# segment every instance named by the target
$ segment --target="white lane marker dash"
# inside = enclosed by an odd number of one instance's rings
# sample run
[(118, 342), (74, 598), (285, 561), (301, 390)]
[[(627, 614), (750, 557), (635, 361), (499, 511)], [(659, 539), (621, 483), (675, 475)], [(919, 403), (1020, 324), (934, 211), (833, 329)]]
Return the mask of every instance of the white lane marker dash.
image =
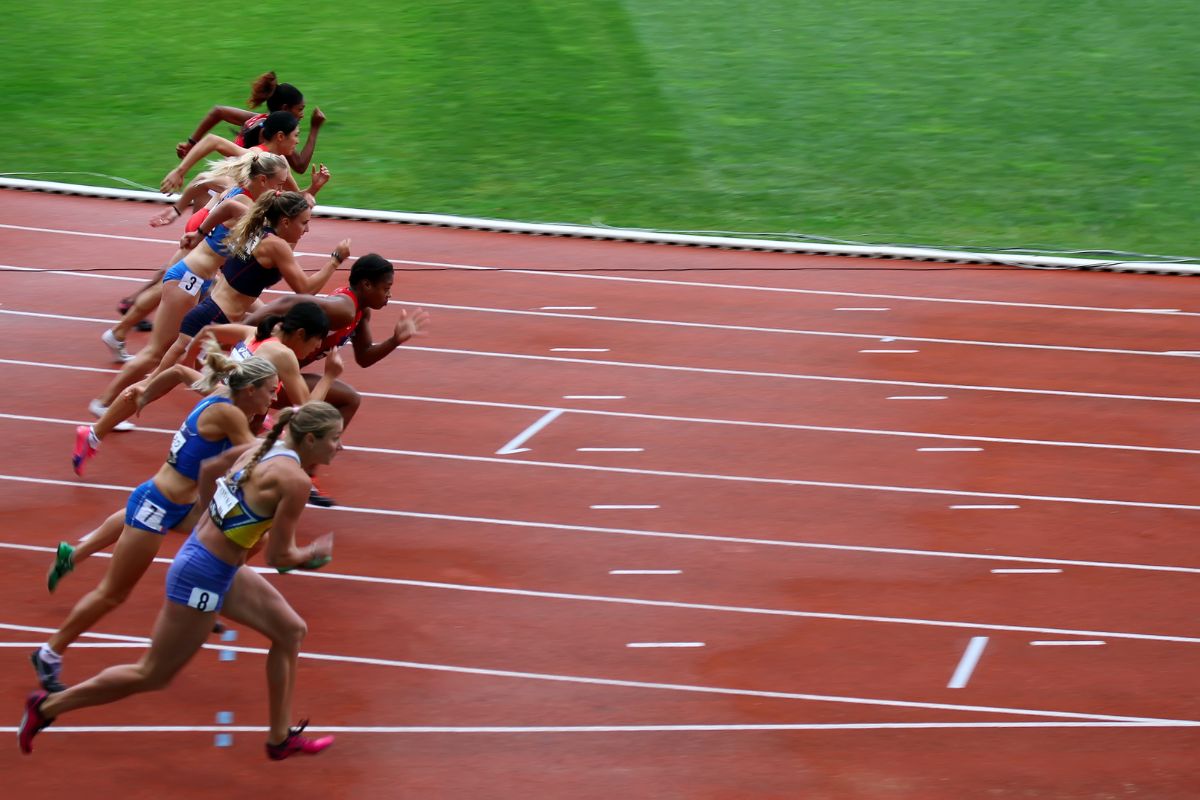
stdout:
[(878, 312), (888, 311), (891, 309), (884, 307), (836, 307), (835, 311), (855, 311)]
[(538, 309), (539, 310), (594, 310), (597, 308), (593, 306), (545, 306)]
[(591, 505), (590, 508), (596, 510), (617, 510), (640, 509), (659, 509), (660, 505), (640, 504), (635, 505), (627, 504), (619, 505)]
[(644, 448), (634, 447), (580, 447), (575, 449), (579, 452), (644, 452)]
[(631, 648), (694, 648), (706, 646), (704, 642), (633, 642), (627, 643), (626, 647)]
[(969, 504), (965, 505), (952, 505), (948, 507), (953, 510), (996, 510), (1019, 509), (1020, 505), (1010, 504)]
[(556, 418), (563, 413), (564, 409), (553, 409), (547, 413), (511, 440), (495, 453), (499, 455), (526, 452), (530, 449), (521, 447), (521, 445), (534, 436)]
[(983, 451), (983, 448), (979, 447), (921, 447), (916, 449), (919, 452), (979, 452)]
[(1063, 569), (1040, 569), (1036, 568), (1024, 569), (1014, 569), (991, 569), (990, 571), (995, 574), (1051, 574), (1062, 573)]
[(988, 637), (982, 636), (972, 637), (949, 683), (948, 688), (958, 689), (966, 686), (988, 642)]
[(607, 348), (583, 348), (561, 347), (550, 348), (552, 352), (588, 353), (604, 353), (611, 351)]
[(682, 570), (659, 570), (645, 569), (641, 570), (635, 569), (617, 569), (615, 570), (610, 570), (608, 574), (615, 575), (675, 575), (682, 574)]
[(875, 354), (914, 354), (919, 352), (919, 350), (911, 349), (860, 349), (858, 353)]
[(1031, 641), (1030, 646), (1095, 646), (1106, 645), (1105, 641), (1099, 640), (1049, 640), (1047, 641)]
[(625, 399), (625, 396), (615, 395), (568, 395), (563, 397), (563, 399), (580, 400), (618, 400)]
[(945, 400), (949, 398), (946, 396), (888, 396), (887, 400)]

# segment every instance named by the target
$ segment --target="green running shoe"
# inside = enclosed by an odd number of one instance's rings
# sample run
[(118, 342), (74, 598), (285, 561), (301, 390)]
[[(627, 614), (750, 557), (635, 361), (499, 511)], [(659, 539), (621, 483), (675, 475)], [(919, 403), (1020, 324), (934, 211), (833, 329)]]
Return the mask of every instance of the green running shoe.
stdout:
[(50, 592), (54, 592), (59, 581), (74, 569), (73, 553), (75, 548), (66, 542), (60, 542), (57, 548), (55, 561), (47, 576), (47, 585)]

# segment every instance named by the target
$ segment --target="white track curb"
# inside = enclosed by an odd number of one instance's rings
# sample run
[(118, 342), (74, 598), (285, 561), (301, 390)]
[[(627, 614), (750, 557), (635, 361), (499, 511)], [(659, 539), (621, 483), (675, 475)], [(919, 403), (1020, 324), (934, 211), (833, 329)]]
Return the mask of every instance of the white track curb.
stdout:
[[(1200, 265), (1160, 261), (1120, 261), (1044, 256), (986, 253), (911, 247), (830, 244), (664, 233), (631, 229), (600, 228), (574, 225), (528, 223), (506, 220), (372, 210), (318, 205), (313, 214), (331, 218), (471, 229), (532, 235), (568, 237), (714, 248), (941, 262), (967, 263), (1180, 275), (1200, 275)], [(0, 188), (161, 203), (169, 202), (178, 197), (152, 192), (0, 177)]]

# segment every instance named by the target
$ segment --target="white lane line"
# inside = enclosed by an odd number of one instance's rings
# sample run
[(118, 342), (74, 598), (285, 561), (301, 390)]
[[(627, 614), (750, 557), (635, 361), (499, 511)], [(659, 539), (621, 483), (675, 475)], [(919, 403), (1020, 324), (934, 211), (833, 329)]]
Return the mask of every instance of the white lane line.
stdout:
[(517, 360), (544, 361), (601, 367), (613, 367), (753, 378), (769, 378), (802, 381), (940, 389), (949, 389), (1043, 396), (1200, 404), (1200, 398), (1172, 396), (1154, 396), (1013, 387), (857, 378), (852, 377), (711, 368), (602, 359), (584, 359), (567, 357), (419, 346), (404, 345), (407, 352), (421, 352)]
[(891, 308), (881, 307), (838, 307), (833, 310), (838, 311), (869, 312), (880, 312), (889, 311)]
[(958, 689), (965, 688), (988, 642), (988, 637), (982, 636), (972, 637), (949, 683), (947, 688)]
[(520, 446), (535, 435), (563, 413), (563, 409), (552, 409), (511, 440), (500, 449), (495, 452), (499, 455), (526, 452), (530, 449)]
[(617, 569), (615, 570), (610, 570), (608, 574), (615, 575), (675, 575), (682, 574), (682, 570), (676, 570), (664, 569), (660, 570), (646, 569), (641, 570), (635, 569)]
[(625, 396), (617, 395), (568, 395), (563, 397), (563, 399), (580, 400), (621, 400), (626, 398)]
[(550, 311), (555, 311), (560, 310), (564, 311), (579, 310), (594, 310), (597, 308), (593, 306), (546, 306), (538, 308), (539, 310)]
[[(389, 261), (417, 266), (447, 267), (473, 271), (503, 272), (541, 278), (549, 277), (570, 279), (664, 285), (688, 288), (710, 288), (723, 291), (730, 290), (756, 291), (770, 293), (861, 298), (1056, 310), (1115, 313), (1169, 313), (1184, 316), (1200, 316), (1200, 312), (1181, 312), (1174, 309), (1139, 309), (1081, 306), (1024, 302), (900, 295), (734, 284), (579, 273), (566, 273), (543, 270), (506, 268), (450, 262), (422, 261), (392, 257)], [(0, 224), (0, 228), (45, 233), (169, 244), (178, 244), (174, 241), (148, 238), (4, 224)], [(85, 272), (71, 273), (66, 271), (54, 273), (79, 277), (113, 278), (133, 282), (144, 282), (144, 278), (99, 275)], [(0, 264), (0, 269), (42, 272), (46, 267), (32, 268)], [(302, 255), (328, 258), (326, 253), (298, 253)]]
[(552, 352), (590, 353), (601, 353), (610, 352), (609, 348), (587, 348), (565, 347), (556, 347), (550, 348)]
[(991, 570), (998, 575), (1054, 575), (1058, 572), (1062, 572), (1062, 570)]
[(700, 642), (631, 642), (626, 644), (626, 648), (695, 648), (704, 647), (706, 643)]
[[(306, 730), (316, 733), (341, 733), (407, 735), (434, 734), (522, 734), (716, 732), (780, 731), (903, 730), (1054, 728), (1152, 728), (1200, 726), (1200, 722), (1164, 720), (1159, 722), (1068, 721), (1058, 722), (965, 722), (889, 723), (827, 723), (631, 725), (525, 726), (339, 726), (309, 725)], [(56, 726), (47, 728), (42, 734), (187, 733), (206, 732), (265, 733), (270, 729), (264, 726), (179, 726), (157, 725), (133, 726)], [(0, 727), (0, 732), (14, 733), (18, 730), (14, 727)]]
[(919, 352), (919, 350), (911, 349), (862, 349), (857, 352), (868, 354), (914, 354)]
[(1172, 356), (1178, 356), (1193, 357), (1200, 356), (1200, 351), (1166, 351), (1162, 354)]
[(1029, 645), (1036, 646), (1097, 646), (1104, 645), (1107, 643), (1101, 640), (1087, 640), (1061, 641), (1054, 640), (1050, 641), (1031, 641)]
[[(1034, 446), (1063, 447), (1193, 455), (1200, 455), (1200, 449), (1176, 448), (1119, 444), (962, 435), (945, 433), (855, 428), (712, 418), (649, 414), (636, 412), (573, 408), (571, 413), (648, 420), (801, 431), (838, 433), (909, 438), (998, 443), (1003, 444), (1025, 444)], [(470, 406), (474, 407), (550, 411), (552, 407), (528, 404), (373, 392), (363, 392), (361, 396), (393, 400)], [(32, 361), (0, 359), (0, 364), (112, 374), (116, 374), (120, 370)], [(41, 420), (45, 418), (0, 414), (0, 418)], [(77, 421), (70, 421), (71, 426), (82, 424)]]
[[(906, 556), (991, 561), (1010, 563), (1035, 563), (1094, 568), (1143, 571), (1200, 575), (1200, 567), (1047, 558), (1019, 555), (941, 551), (758, 538), (587, 525), (583, 525), (386, 509), (379, 509), (338, 506), (341, 512), (480, 525), (524, 528), (594, 534), (658, 538), (712, 543), (822, 550), (872, 555)], [(133, 486), (115, 486), (77, 481), (61, 481), (0, 475), (0, 480), (6, 480), (128, 493), (133, 490)], [(0, 548), (53, 553), (53, 548), (0, 542)]]
[[(471, 350), (423, 346), (405, 345), (406, 352), (421, 352), (517, 360), (538, 361), (607, 367), (613, 367), (746, 377), (837, 383), (948, 389), (1033, 395), (1200, 404), (1200, 398), (1134, 395), (1124, 394), (1010, 387), (873, 379), (836, 376), (711, 368), (602, 359)], [(111, 320), (91, 319), (89, 321), (111, 326)], [(26, 316), (42, 316), (64, 319), (58, 315), (22, 314)], [(946, 399), (945, 397), (923, 398), (888, 398), (893, 399)], [(0, 309), (0, 315), (17, 313)], [(1161, 351), (1138, 354), (1162, 355)]]
[(591, 505), (590, 508), (596, 510), (632, 510), (659, 509), (660, 505), (642, 504), (635, 505), (633, 504), (612, 504), (608, 505)]
[[(597, 595), (586, 595), (461, 584), (457, 584), (321, 572), (296, 572), (291, 574), (306, 578), (473, 593), (612, 604), (779, 617), (907, 625), (924, 627), (996, 631), (1071, 636), (1090, 636), (1143, 641), (1189, 644), (1200, 644), (1200, 637), (1053, 628), (867, 615), (846, 614), (680, 602)], [(54, 548), (0, 543), (3, 548), (52, 553)], [(254, 567), (255, 571), (265, 574), (275, 574), (272, 568)], [(171, 558), (154, 558), (154, 563), (168, 565), (172, 563)], [(112, 557), (107, 553), (99, 552), (92, 557)], [(1, 624), (0, 628), (25, 629)], [(329, 510), (346, 509), (335, 507)], [(137, 637), (124, 637), (133, 640)]]
[(1020, 505), (1010, 504), (970, 504), (966, 505), (952, 505), (948, 507), (953, 510), (1006, 510), (1019, 509)]
[[(627, 467), (593, 465), (513, 459), (348, 445), (342, 448), (347, 451), (457, 461), (537, 467), (577, 471), (588, 471), (756, 484), (873, 491), (890, 493), (1037, 501), (1074, 504), (1174, 510), (1200, 511), (1200, 505), (1060, 496), (1050, 496), (971, 491), (943, 488), (912, 487), (763, 477), (681, 472)], [(29, 478), (24, 476), (0, 475), (0, 480), (80, 486), (81, 482), (58, 482), (48, 479)], [(174, 435), (175, 431), (146, 427), (138, 431)], [(78, 421), (45, 419), (44, 421), (60, 424), (80, 425)], [(0, 418), (17, 418), (18, 415), (0, 414)]]
[(1000, 568), (989, 570), (995, 574), (1053, 574), (1062, 573), (1063, 569), (1020, 569), (1014, 568), (1012, 569)]
[(577, 452), (644, 452), (644, 448), (630, 447), (581, 447), (576, 448)]
[(977, 447), (922, 447), (920, 448), (916, 448), (917, 452), (979, 452), (983, 451), (983, 448)]
[[(992, 340), (974, 340), (908, 336), (887, 336), (839, 331), (784, 328), (675, 320), (535, 311), (519, 309), (473, 306), (439, 303), (416, 299), (402, 301), (390, 301), (390, 305), (479, 313), (515, 315), (618, 323), (724, 331), (835, 338), (864, 339), (887, 342), (897, 341), (948, 344), (975, 347), (1009, 348), (1053, 351), (1162, 357), (1172, 355), (1161, 351), (1092, 347)], [(287, 295), (287, 292), (268, 290), (268, 294)]]
[(946, 396), (937, 396), (925, 395), (917, 396), (888, 396), (886, 400), (900, 400), (902, 401), (917, 400), (921, 401), (926, 400), (945, 400), (949, 398)]
[[(1129, 723), (1152, 723), (1189, 726), (1200, 725), (1200, 721), (1060, 711), (928, 702), (732, 688), (697, 685), (636, 681), (585, 676), (527, 672), (323, 653), (301, 652), (299, 658), (318, 661), (434, 671), (463, 675), (512, 678), (576, 684), (673, 691), (705, 694), (791, 700), (802, 700), (859, 705), (984, 713), (1021, 716), (1046, 717), (1063, 720), (1080, 720)], [(83, 637), (148, 642), (148, 637), (141, 637), (85, 632)], [(45, 633), (54, 633), (55, 629), (4, 623), (0, 623), (0, 629)], [(239, 647), (234, 649), (246, 654), (267, 655), (269, 650), (262, 648)], [(203, 644), (203, 649), (220, 649), (219, 645)]]

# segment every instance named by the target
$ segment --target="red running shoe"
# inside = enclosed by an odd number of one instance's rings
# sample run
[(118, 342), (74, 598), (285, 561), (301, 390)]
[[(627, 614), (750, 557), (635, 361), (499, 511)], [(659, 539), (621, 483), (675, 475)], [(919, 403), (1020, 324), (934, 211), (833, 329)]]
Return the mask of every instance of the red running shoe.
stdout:
[(272, 760), (283, 760), (293, 755), (300, 754), (315, 755), (330, 747), (334, 741), (335, 736), (327, 736), (316, 739), (310, 739), (300, 735), (307, 725), (309, 720), (305, 719), (298, 726), (290, 728), (287, 736), (281, 744), (266, 744), (266, 750), (268, 757)]
[[(45, 717), (40, 710), (41, 703), (49, 696), (48, 692), (40, 690), (28, 695), (25, 705), (25, 711), (17, 730), (17, 736), (20, 749), (23, 754), (32, 754), (32, 740), (37, 733), (51, 724), (54, 719)], [(333, 737), (329, 737), (331, 742)]]

